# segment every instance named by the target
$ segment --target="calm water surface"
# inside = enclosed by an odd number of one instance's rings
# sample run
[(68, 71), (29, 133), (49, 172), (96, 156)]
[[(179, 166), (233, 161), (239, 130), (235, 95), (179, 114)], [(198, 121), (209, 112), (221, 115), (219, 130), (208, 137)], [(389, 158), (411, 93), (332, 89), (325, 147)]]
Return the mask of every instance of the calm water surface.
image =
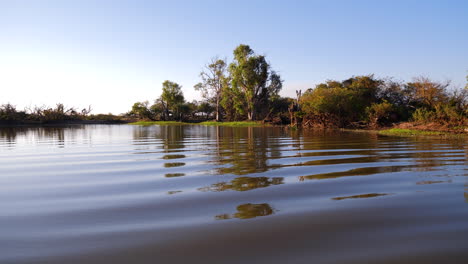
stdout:
[(303, 263), (468, 263), (468, 143), (464, 140), (386, 137), (367, 133), (292, 131), (282, 128), (234, 128), (191, 126), (167, 126), (91, 125), (63, 128), (0, 128), (0, 263)]

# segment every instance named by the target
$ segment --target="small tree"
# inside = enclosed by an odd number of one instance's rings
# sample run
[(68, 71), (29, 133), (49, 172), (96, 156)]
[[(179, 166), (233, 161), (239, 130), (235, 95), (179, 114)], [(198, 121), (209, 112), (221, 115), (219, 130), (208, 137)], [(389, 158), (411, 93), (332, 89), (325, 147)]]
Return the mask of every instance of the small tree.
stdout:
[(136, 102), (132, 107), (130, 114), (139, 118), (140, 119), (152, 119), (152, 114), (150, 109), (149, 108), (149, 102), (147, 101), (143, 101), (145, 102)]
[[(207, 102), (203, 102), (201, 103), (200, 103), (197, 110), (200, 112), (205, 114), (205, 119), (208, 119), (211, 113), (215, 110), (212, 105)], [(218, 116), (218, 113), (217, 114)]]
[(433, 81), (426, 77), (418, 77), (413, 80), (413, 82), (408, 83), (406, 87), (406, 92), (410, 98), (411, 102), (417, 106), (423, 106), (428, 108), (433, 109), (439, 104), (443, 104), (448, 101), (447, 90), (450, 84), (450, 81), (444, 82), (437, 82)]
[(465, 89), (467, 89), (468, 91), (468, 74), (466, 78), (467, 79), (467, 83), (465, 87)]
[(160, 101), (163, 107), (164, 111), (165, 120), (169, 120), (170, 118), (170, 113), (172, 112), (173, 116), (177, 112), (179, 105), (183, 104), (185, 100), (180, 85), (174, 82), (173, 82), (166, 80), (163, 84), (162, 93), (160, 99)]
[(200, 74), (202, 81), (194, 86), (197, 91), (201, 91), (202, 95), (206, 100), (211, 101), (215, 104), (216, 114), (216, 121), (221, 121), (221, 106), (220, 108), (221, 101), (222, 91), (225, 86), (227, 78), (227, 66), (226, 61), (218, 58), (213, 58), (210, 63), (206, 65), (204, 70)]

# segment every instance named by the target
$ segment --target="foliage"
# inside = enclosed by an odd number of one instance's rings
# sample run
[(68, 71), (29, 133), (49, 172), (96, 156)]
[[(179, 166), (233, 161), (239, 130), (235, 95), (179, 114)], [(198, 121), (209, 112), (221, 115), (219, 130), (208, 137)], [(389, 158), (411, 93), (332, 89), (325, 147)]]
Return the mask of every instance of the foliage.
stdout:
[(221, 126), (240, 127), (244, 127), (259, 126), (263, 126), (267, 125), (263, 123), (258, 121), (247, 121), (229, 122), (213, 122), (208, 121), (200, 123), (200, 125), (213, 126)]
[(438, 105), (442, 104), (447, 103), (448, 99), (447, 89), (451, 82), (443, 82), (445, 83), (431, 81), (428, 77), (418, 77), (413, 80), (413, 82), (409, 82), (406, 86), (406, 92), (409, 97), (409, 104), (417, 107), (421, 107), (434, 108)]
[[(209, 117), (214, 110), (215, 112), (215, 107), (214, 107), (210, 104), (207, 102), (203, 102), (196, 106), (197, 111), (205, 115), (205, 119), (209, 119)], [(220, 115), (218, 114), (221, 114), (217, 112), (216, 120), (219, 121)]]
[(189, 123), (187, 123), (176, 121), (137, 121), (139, 122), (128, 123), (131, 125), (141, 125), (145, 126), (156, 125), (184, 125)]
[(248, 120), (256, 120), (258, 114), (261, 109), (262, 105), (268, 105), (271, 98), (277, 96), (282, 87), (282, 81), (279, 75), (271, 69), (270, 65), (266, 60), (265, 56), (261, 55), (256, 55), (252, 49), (247, 45), (240, 44), (234, 51), (234, 62), (230, 63), (229, 70), (231, 77), (231, 84), (230, 89), (234, 90), (231, 94), (234, 102), (234, 109), (240, 114), (247, 114)]
[(107, 115), (88, 115), (91, 111), (91, 107), (85, 108), (80, 111), (73, 107), (67, 108), (64, 104), (58, 103), (55, 107), (37, 106), (20, 111), (13, 105), (10, 104), (0, 105), (0, 124), (34, 124), (57, 123), (80, 122), (92, 122), (119, 123), (123, 122), (122, 117), (109, 114)]
[(151, 110), (149, 106), (149, 102), (147, 101), (143, 102), (137, 102), (132, 106), (132, 110), (130, 111), (130, 115), (137, 117), (140, 119), (148, 119), (152, 120), (153, 119), (153, 115)]
[[(209, 64), (205, 66), (205, 68), (200, 74), (202, 81), (194, 86), (195, 90), (201, 91), (203, 96), (206, 100), (214, 103), (216, 112), (216, 121), (221, 121), (221, 98), (223, 89), (227, 89), (228, 80), (229, 78), (227, 75), (227, 65), (226, 61), (218, 58), (213, 58)], [(206, 113), (206, 111), (201, 111)]]
[(383, 102), (379, 103), (373, 103), (368, 107), (366, 109), (366, 113), (368, 117), (369, 125), (372, 127), (379, 127), (379, 126), (387, 124), (391, 122), (391, 117), (394, 112), (394, 105), (391, 104), (385, 100)]
[(372, 75), (355, 77), (342, 81), (328, 81), (306, 91), (300, 101), (301, 109), (305, 114), (306, 124), (317, 127), (353, 127), (364, 124), (369, 127), (375, 127), (384, 126), (394, 122), (411, 120), (420, 123), (427, 123), (431, 122), (449, 126), (462, 126), (467, 123), (468, 90), (448, 90), (449, 82), (436, 82), (424, 77), (419, 77), (406, 84), (391, 80), (375, 79)]
[(428, 135), (442, 135), (446, 133), (434, 131), (429, 131), (410, 129), (405, 129), (393, 128), (391, 129), (383, 130), (379, 131), (379, 134), (384, 135), (396, 135), (409, 136)]
[(167, 80), (163, 82), (162, 93), (159, 101), (160, 101), (163, 108), (164, 114), (164, 119), (167, 120), (172, 119), (175, 117), (181, 118), (182, 114), (181, 112), (185, 110), (185, 108), (180, 107), (185, 101), (181, 87), (179, 84)]
[(365, 111), (373, 103), (377, 102), (377, 94), (383, 81), (374, 78), (371, 74), (368, 76), (361, 76), (353, 77), (342, 82), (334, 81), (328, 81), (325, 83), (319, 84), (313, 89), (309, 89), (301, 96), (300, 103), (302, 109), (306, 117), (313, 118), (320, 121), (321, 125), (325, 126), (329, 125), (341, 127), (347, 126), (351, 123), (364, 119)]
[(18, 111), (14, 105), (7, 103), (9, 104), (1, 105), (0, 108), (0, 121), (7, 122), (13, 122), (19, 120), (25, 119), (25, 117), (26, 113), (24, 112)]

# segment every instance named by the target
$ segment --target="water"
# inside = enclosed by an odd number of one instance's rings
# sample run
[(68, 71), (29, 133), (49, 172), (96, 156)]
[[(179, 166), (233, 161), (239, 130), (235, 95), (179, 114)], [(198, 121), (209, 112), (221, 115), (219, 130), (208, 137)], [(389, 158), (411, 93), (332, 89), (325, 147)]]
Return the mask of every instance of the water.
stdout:
[(380, 136), (368, 133), (292, 131), (282, 128), (234, 128), (191, 126), (169, 126), (90, 125), (64, 128), (0, 128), (0, 263), (410, 263), (462, 263), (468, 261), (468, 143), (462, 139), (406, 138)]

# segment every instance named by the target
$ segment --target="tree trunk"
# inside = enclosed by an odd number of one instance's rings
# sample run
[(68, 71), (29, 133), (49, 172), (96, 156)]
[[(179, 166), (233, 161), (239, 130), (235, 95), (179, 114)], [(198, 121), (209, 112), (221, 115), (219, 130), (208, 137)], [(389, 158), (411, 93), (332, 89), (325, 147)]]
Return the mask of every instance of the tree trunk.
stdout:
[(216, 121), (219, 122), (220, 120), (220, 112), (219, 105), (219, 101), (217, 101), (216, 106)]
[(255, 121), (256, 119), (255, 111), (253, 110), (249, 111), (248, 111), (247, 115), (248, 117), (248, 121)]

